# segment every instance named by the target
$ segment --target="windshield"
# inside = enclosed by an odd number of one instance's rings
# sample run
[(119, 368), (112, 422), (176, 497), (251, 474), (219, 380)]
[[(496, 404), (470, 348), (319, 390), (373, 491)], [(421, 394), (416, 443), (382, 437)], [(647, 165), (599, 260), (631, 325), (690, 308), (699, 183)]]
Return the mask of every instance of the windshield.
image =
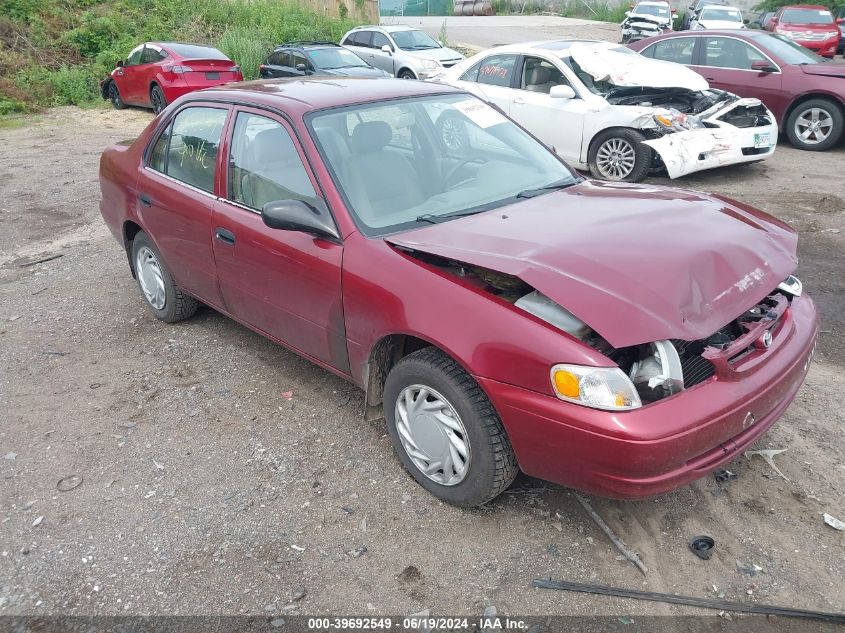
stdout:
[(530, 197), (572, 184), (579, 180), (554, 154), (489, 105), (468, 94), (447, 94), (371, 103), (318, 112), (309, 117), (308, 125), (333, 178), (357, 224), (365, 235), (375, 236), (497, 208), (514, 202), (522, 197)]
[(781, 23), (802, 24), (828, 24), (833, 23), (833, 17), (830, 11), (822, 9), (785, 9), (780, 19)]
[(702, 10), (700, 20), (726, 21), (735, 22), (742, 22), (742, 16), (740, 10), (729, 8), (706, 7)]
[(795, 43), (787, 37), (777, 34), (768, 34), (767, 36), (757, 38), (758, 43), (765, 47), (769, 52), (778, 57), (786, 64), (814, 64), (823, 62), (825, 60), (808, 49)]
[(163, 45), (176, 54), (186, 59), (225, 60), (229, 60), (222, 52), (214, 48), (190, 44), (172, 43), (167, 43)]
[(311, 60), (315, 67), (325, 69), (333, 69), (351, 67), (364, 67), (369, 65), (366, 62), (351, 51), (343, 48), (321, 48), (308, 51)]
[(636, 5), (632, 12), (634, 14), (655, 16), (663, 18), (670, 18), (670, 12), (668, 6), (664, 5), (646, 4), (641, 3)]
[(440, 48), (440, 44), (423, 31), (415, 30), (407, 30), (403, 31), (395, 31), (390, 34), (399, 48), (405, 50), (418, 50)]

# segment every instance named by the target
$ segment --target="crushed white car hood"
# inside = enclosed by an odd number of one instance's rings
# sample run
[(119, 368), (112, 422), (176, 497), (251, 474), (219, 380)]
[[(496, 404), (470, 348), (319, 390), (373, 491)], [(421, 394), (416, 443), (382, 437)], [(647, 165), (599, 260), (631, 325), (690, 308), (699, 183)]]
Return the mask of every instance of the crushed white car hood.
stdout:
[(682, 65), (615, 51), (610, 46), (600, 46), (590, 43), (573, 43), (570, 48), (570, 56), (582, 69), (597, 80), (609, 82), (617, 86), (664, 88), (684, 88), (695, 91), (707, 90), (709, 86), (706, 80), (697, 73)]

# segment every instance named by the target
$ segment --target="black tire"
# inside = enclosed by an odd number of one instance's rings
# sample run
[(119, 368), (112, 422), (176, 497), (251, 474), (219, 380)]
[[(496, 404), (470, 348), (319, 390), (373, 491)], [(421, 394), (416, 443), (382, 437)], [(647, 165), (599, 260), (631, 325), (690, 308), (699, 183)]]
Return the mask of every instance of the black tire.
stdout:
[(167, 105), (167, 102), (162, 90), (157, 84), (153, 84), (150, 90), (150, 98), (153, 110), (155, 114), (159, 114)]
[[(588, 162), (591, 173), (595, 178), (604, 180), (626, 182), (640, 182), (645, 178), (652, 165), (653, 157), (653, 150), (642, 142), (646, 140), (642, 134), (635, 130), (624, 128), (618, 128), (605, 131), (596, 136), (591, 145), (588, 155)], [(619, 173), (615, 177), (613, 173), (614, 167), (603, 167), (596, 162), (600, 160), (599, 151), (613, 153), (613, 147), (619, 147), (624, 156), (633, 155), (633, 165), (630, 170), (619, 168)], [(622, 171), (627, 173), (621, 175)]]
[[(436, 348), (428, 347), (402, 358), (388, 374), (384, 392), (384, 414), (396, 454), (404, 467), (419, 484), (435, 496), (455, 506), (470, 507), (481, 505), (493, 499), (511, 484), (519, 470), (512, 447), (502, 424), (492, 405), (479, 385), (460, 365)], [(432, 480), (415, 465), (404, 448), (397, 429), (396, 416), (397, 400), (405, 389), (415, 385), (425, 386), (445, 398), (457, 414), (467, 433), (463, 439), (469, 446), (470, 459), (465, 477), (456, 485), (445, 485)]]
[[(197, 310), (199, 301), (181, 290), (174, 282), (159, 251), (149, 238), (144, 232), (138, 232), (135, 237), (132, 244), (132, 264), (142, 297), (148, 307), (158, 319), (168, 323), (175, 323), (192, 317)], [(143, 252), (145, 257), (150, 253), (157, 264), (163, 284), (164, 298), (163, 306), (156, 307), (147, 296), (144, 286), (143, 272), (139, 268), (139, 255)]]
[(113, 105), (114, 109), (120, 110), (126, 107), (123, 101), (116, 83), (112, 80), (109, 84), (108, 91), (109, 99)]
[(416, 75), (411, 70), (407, 69), (402, 69), (397, 75), (398, 78), (403, 79), (417, 79)]
[[(823, 98), (816, 98), (805, 101), (793, 108), (786, 120), (785, 129), (788, 138), (791, 144), (798, 149), (809, 151), (824, 151), (836, 145), (842, 137), (843, 131), (843, 114), (841, 106), (831, 100)], [(810, 129), (798, 123), (800, 119), (813, 122), (812, 114), (808, 120), (805, 115), (811, 112), (816, 113), (818, 123), (831, 122), (832, 128), (825, 139), (819, 141), (816, 132), (811, 132), (808, 139), (802, 139), (800, 130)], [(819, 128), (821, 132), (825, 128)]]

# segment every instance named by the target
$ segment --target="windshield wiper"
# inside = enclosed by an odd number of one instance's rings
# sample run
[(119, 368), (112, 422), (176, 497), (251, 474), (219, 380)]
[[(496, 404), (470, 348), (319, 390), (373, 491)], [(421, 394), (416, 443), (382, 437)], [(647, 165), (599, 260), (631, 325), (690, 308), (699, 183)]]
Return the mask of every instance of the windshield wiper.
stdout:
[(564, 189), (577, 183), (577, 180), (568, 179), (564, 181), (557, 181), (541, 187), (524, 190), (516, 194), (516, 198), (532, 198), (546, 193), (550, 191)]
[(421, 215), (416, 218), (416, 222), (427, 222), (433, 224), (438, 224), (441, 220), (458, 217), (464, 217), (474, 215), (483, 212), (485, 209), (474, 209), (476, 210), (461, 211), (444, 214), (425, 214)]

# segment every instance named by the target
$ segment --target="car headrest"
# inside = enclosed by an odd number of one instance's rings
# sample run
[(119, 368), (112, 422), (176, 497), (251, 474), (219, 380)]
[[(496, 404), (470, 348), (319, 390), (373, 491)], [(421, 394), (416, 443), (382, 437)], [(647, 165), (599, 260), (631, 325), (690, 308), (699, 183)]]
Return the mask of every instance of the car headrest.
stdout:
[(533, 85), (544, 84), (550, 81), (551, 77), (551, 70), (547, 67), (538, 65), (533, 67), (527, 72), (526, 85)]
[(249, 146), (251, 163), (253, 167), (260, 166), (269, 162), (278, 162), (283, 160), (290, 159), (289, 152), (293, 150), (290, 139), (285, 131), (280, 127), (263, 130), (256, 135)]
[(365, 154), (375, 152), (385, 147), (390, 141), (392, 137), (392, 130), (389, 124), (382, 121), (360, 122), (354, 129), (352, 137), (352, 147), (354, 152), (358, 154)]

